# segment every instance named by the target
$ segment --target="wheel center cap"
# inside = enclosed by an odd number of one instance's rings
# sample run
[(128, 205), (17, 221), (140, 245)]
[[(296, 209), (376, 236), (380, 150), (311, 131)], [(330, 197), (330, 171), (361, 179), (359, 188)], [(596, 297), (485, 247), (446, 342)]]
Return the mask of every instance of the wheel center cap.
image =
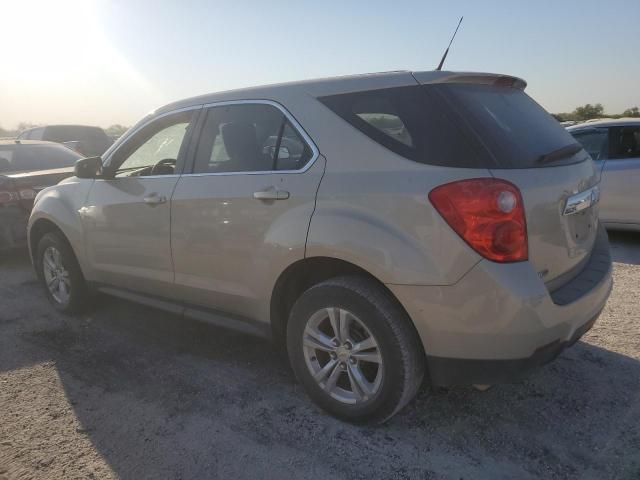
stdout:
[(338, 346), (335, 351), (337, 356), (339, 360), (343, 362), (347, 361), (350, 357), (350, 351), (344, 346)]

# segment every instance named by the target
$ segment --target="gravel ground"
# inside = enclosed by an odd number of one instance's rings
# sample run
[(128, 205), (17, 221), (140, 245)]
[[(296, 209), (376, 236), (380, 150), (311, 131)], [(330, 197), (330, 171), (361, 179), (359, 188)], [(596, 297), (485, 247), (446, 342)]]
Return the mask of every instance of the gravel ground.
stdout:
[(266, 342), (116, 300), (101, 300), (94, 313), (74, 319), (55, 314), (36, 284), (25, 253), (0, 260), (0, 480), (42, 478), (156, 479), (173, 478), (335, 478), (566, 479), (640, 479), (640, 234), (611, 234), (615, 263), (615, 287), (609, 303), (593, 330), (578, 344), (519, 384), (497, 386), (483, 393), (467, 388), (432, 391), (424, 386), (415, 402), (382, 427), (355, 427), (332, 419), (315, 409), (295, 382), (285, 362)]

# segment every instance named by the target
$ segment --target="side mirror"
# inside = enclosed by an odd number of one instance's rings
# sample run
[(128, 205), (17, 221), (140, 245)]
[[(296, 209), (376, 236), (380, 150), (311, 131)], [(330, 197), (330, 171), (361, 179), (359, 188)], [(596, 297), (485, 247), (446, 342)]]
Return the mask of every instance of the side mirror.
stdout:
[(76, 177), (86, 179), (93, 179), (101, 177), (103, 173), (103, 168), (102, 161), (101, 157), (87, 157), (89, 158), (84, 158), (77, 161), (74, 168), (74, 173)]

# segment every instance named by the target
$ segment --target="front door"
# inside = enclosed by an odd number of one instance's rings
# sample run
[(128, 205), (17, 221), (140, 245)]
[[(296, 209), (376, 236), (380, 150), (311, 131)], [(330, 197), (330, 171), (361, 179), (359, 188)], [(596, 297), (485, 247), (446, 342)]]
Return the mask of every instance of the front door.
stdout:
[(135, 291), (163, 296), (171, 296), (174, 275), (170, 247), (170, 199), (183, 167), (190, 130), (196, 110), (189, 110), (163, 116), (145, 125), (124, 141), (105, 161), (107, 178), (96, 180), (89, 193), (82, 215), (87, 248), (87, 257), (96, 281)]
[(316, 193), (324, 170), (324, 162), (311, 141), (287, 112), (273, 102), (257, 102), (251, 103), (241, 102), (212, 107), (207, 110), (198, 144), (192, 173), (183, 175), (176, 187), (172, 201), (172, 248), (176, 277), (176, 286), (185, 302), (261, 321), (267, 314), (269, 298), (277, 277), (287, 265), (303, 258), (308, 227), (314, 207)]

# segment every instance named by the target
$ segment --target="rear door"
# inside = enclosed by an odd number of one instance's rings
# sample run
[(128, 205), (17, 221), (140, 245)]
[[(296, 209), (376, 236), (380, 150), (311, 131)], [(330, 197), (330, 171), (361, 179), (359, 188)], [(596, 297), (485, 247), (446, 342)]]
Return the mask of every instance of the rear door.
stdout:
[(255, 319), (263, 318), (276, 277), (290, 264), (304, 257), (305, 242), (317, 190), (324, 168), (324, 162), (313, 143), (289, 113), (280, 105), (267, 101), (228, 102), (205, 109), (192, 172), (182, 176), (177, 185), (172, 200), (172, 248), (175, 271), (176, 289), (187, 304), (218, 310)]
[(602, 174), (602, 198), (603, 220), (613, 223), (630, 224), (640, 224), (640, 125), (638, 126), (615, 126), (609, 128), (609, 156), (604, 162)]
[(86, 255), (98, 282), (145, 293), (169, 297), (174, 297), (173, 280), (173, 269), (170, 244), (170, 200), (185, 161), (187, 146), (195, 117), (200, 107), (164, 115), (142, 126), (117, 147), (106, 160), (107, 169), (113, 172), (112, 178), (95, 180), (81, 213), (86, 239)]

